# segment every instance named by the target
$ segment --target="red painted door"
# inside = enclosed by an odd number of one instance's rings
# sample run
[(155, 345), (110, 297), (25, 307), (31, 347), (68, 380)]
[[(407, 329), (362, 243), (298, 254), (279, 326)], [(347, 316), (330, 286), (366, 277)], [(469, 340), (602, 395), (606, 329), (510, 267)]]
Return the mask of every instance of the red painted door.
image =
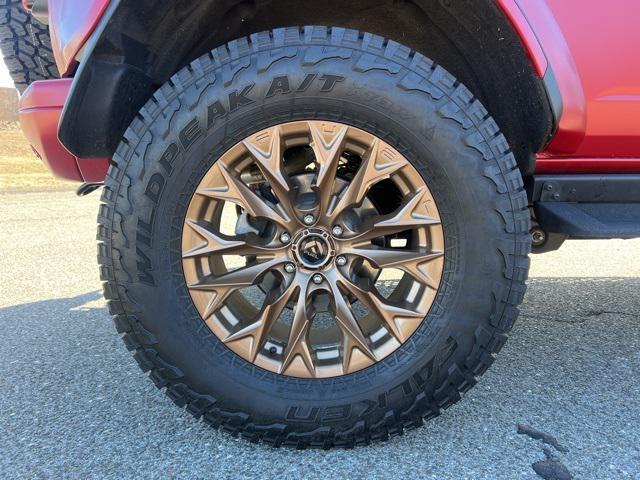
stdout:
[[(569, 48), (583, 88), (586, 105), (586, 127), (583, 139), (578, 148), (571, 156), (582, 157), (640, 157), (640, 0), (618, 0), (606, 2), (599, 0), (545, 0), (556, 20)], [(545, 45), (546, 50), (554, 45)]]

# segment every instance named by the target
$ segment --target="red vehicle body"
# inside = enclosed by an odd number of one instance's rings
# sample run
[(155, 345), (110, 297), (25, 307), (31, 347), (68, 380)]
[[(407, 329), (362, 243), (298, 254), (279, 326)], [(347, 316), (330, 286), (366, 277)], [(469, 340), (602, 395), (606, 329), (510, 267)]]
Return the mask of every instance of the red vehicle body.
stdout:
[[(536, 173), (545, 174), (586, 173), (640, 173), (640, 63), (632, 61), (640, 36), (636, 21), (640, 13), (640, 5), (633, 0), (622, 0), (613, 8), (604, 8), (600, 0), (584, 0), (579, 3), (580, 15), (575, 15), (576, 3), (564, 0), (496, 0), (518, 34), (540, 79), (552, 70), (561, 98), (561, 113), (553, 139), (537, 154)], [(77, 181), (100, 182), (106, 173), (107, 163), (106, 159), (84, 161), (68, 153), (57, 144), (55, 112), (61, 113), (72, 80), (48, 83), (37, 83), (22, 97), (22, 121), (31, 142), (56, 176)], [(109, 4), (109, 0), (51, 0), (49, 4), (50, 28), (54, 53), (60, 71), (64, 77), (71, 78), (77, 67), (77, 57), (94, 31)], [(38, 103), (43, 95), (50, 100)]]
[(500, 4), (516, 27), (541, 76), (547, 68), (552, 68), (557, 80), (563, 103), (563, 113), (554, 139), (538, 157), (537, 171), (541, 173), (640, 172), (640, 125), (636, 120), (640, 114), (640, 64), (632, 61), (640, 36), (634, 20), (640, 12), (640, 5), (630, 0), (617, 3), (615, 8), (603, 8), (602, 2), (591, 0), (580, 2), (580, 15), (576, 15), (576, 2), (557, 0), (501, 0)]

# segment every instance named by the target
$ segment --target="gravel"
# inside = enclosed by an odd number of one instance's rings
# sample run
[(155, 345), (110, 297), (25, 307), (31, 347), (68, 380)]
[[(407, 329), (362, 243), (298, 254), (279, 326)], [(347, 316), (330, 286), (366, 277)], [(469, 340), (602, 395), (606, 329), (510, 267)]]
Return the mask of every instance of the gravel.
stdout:
[[(174, 406), (141, 372), (117, 335), (102, 300), (95, 258), (95, 220), (99, 195), (78, 199), (71, 191), (0, 194), (0, 439), (0, 478), (330, 478), (539, 479), (532, 465), (545, 475), (569, 474), (580, 479), (640, 479), (640, 241), (568, 242), (559, 252), (533, 257), (532, 276), (520, 319), (496, 363), (460, 403), (419, 429), (384, 444), (347, 451), (295, 451), (250, 444), (213, 430)], [(564, 453), (553, 448), (554, 442), (569, 450)]]

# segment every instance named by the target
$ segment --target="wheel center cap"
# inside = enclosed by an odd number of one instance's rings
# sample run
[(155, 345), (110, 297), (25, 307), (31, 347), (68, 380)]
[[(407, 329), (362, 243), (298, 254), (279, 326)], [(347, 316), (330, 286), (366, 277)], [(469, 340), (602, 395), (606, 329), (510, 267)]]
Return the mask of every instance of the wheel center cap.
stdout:
[(308, 263), (314, 265), (322, 263), (326, 258), (328, 254), (328, 246), (322, 237), (311, 236), (304, 239), (300, 246), (300, 256)]
[(331, 261), (335, 255), (335, 245), (329, 233), (322, 229), (316, 228), (309, 228), (298, 233), (292, 242), (291, 250), (298, 263), (305, 268), (315, 270), (321, 269)]

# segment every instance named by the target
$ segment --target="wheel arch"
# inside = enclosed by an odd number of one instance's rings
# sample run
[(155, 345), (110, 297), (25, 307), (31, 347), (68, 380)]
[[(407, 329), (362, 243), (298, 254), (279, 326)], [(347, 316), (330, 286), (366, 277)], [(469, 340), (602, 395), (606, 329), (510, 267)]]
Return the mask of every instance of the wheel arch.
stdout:
[(218, 45), (254, 32), (292, 25), (319, 24), (352, 28), (370, 32), (404, 44), (422, 53), (447, 69), (470, 89), (484, 104), (503, 130), (524, 174), (532, 173), (535, 162), (535, 153), (548, 143), (556, 126), (558, 114), (557, 100), (537, 71), (520, 37), (507, 16), (493, 0), (370, 0), (307, 2), (296, 0), (177, 0), (171, 3), (171, 12), (156, 8), (154, 0), (114, 0), (86, 48), (86, 54), (77, 72), (60, 124), (59, 136), (65, 146), (78, 157), (111, 156), (130, 122), (154, 91), (182, 67)]

